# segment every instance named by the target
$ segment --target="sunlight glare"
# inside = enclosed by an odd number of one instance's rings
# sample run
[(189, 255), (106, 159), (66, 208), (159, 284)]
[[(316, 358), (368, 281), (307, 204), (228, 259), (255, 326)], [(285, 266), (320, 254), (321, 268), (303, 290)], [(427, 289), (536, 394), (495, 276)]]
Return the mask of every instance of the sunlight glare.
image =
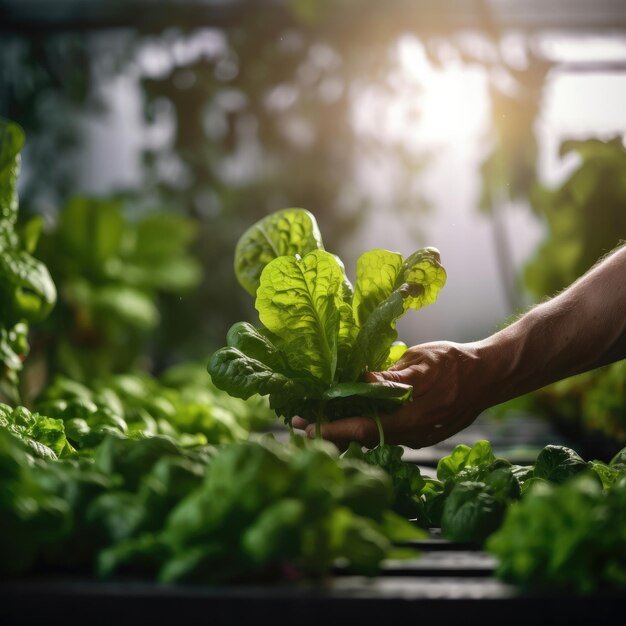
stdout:
[(416, 39), (406, 39), (399, 44), (399, 57), (401, 69), (407, 83), (421, 86), (419, 100), (420, 120), (412, 140), (439, 147), (452, 146), (460, 142), (476, 141), (487, 128), (488, 122), (489, 105), (487, 87), (488, 79), (486, 71), (480, 67), (451, 62), (440, 68), (434, 67), (427, 59), (422, 45)]

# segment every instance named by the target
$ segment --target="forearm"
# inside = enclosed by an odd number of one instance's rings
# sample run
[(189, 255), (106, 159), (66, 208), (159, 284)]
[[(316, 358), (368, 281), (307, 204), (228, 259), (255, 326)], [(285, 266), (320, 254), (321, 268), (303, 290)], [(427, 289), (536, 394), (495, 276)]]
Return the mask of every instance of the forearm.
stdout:
[(481, 359), (487, 369), (486, 376), (492, 386), (488, 394), (492, 396), (490, 405), (497, 404), (564, 378), (626, 357), (626, 248), (622, 247), (591, 270), (558, 296), (533, 308), (510, 326), (477, 344)]

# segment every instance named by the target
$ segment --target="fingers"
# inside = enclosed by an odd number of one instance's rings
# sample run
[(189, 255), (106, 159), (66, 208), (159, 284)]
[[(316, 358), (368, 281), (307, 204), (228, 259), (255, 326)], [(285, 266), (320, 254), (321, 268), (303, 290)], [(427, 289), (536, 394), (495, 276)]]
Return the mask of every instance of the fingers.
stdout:
[(389, 381), (399, 383), (403, 383), (407, 384), (405, 380), (407, 376), (405, 370), (399, 371), (393, 371), (371, 372), (366, 372), (364, 376), (365, 382), (380, 382)]
[(429, 371), (429, 365), (423, 361), (422, 363), (412, 364), (404, 369), (383, 371), (379, 372), (369, 372), (365, 374), (365, 382), (383, 382), (387, 381), (411, 385), (413, 388), (413, 397), (421, 396), (428, 390), (429, 382), (426, 376)]
[(294, 416), (291, 420), (291, 424), (295, 429), (302, 430), (306, 429), (310, 422), (307, 420), (299, 416)]
[[(379, 442), (379, 438), (377, 426), (371, 418), (365, 417), (349, 417), (333, 422), (329, 422), (321, 425), (321, 437), (333, 443), (342, 451), (346, 450), (351, 442), (355, 441), (366, 447), (371, 448), (376, 446)], [(316, 438), (316, 424), (305, 419), (299, 416), (294, 416), (290, 422), (295, 429), (304, 430), (306, 436), (310, 439)]]
[[(366, 447), (371, 448), (376, 446), (379, 441), (378, 431), (375, 423), (372, 419), (363, 417), (351, 417), (327, 423), (321, 425), (321, 434), (322, 438), (332, 442), (341, 450), (345, 450), (353, 440)], [(309, 424), (305, 429), (306, 435), (310, 438), (315, 438), (315, 424)]]

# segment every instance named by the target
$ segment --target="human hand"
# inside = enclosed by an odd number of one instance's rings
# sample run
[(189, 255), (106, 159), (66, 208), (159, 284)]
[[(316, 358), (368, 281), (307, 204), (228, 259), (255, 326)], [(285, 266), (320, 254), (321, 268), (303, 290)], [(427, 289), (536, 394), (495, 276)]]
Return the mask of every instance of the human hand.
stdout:
[[(442, 341), (422, 344), (409, 348), (400, 360), (387, 371), (365, 374), (366, 382), (392, 381), (413, 385), (413, 399), (392, 414), (380, 416), (386, 443), (418, 448), (433, 445), (453, 435), (473, 422), (480, 412), (490, 405), (488, 380), (481, 362), (481, 352), (478, 344), (469, 343), (463, 344)], [(379, 441), (378, 429), (372, 417), (354, 416), (321, 425), (321, 437), (335, 443), (340, 450), (345, 450), (351, 441), (356, 441), (369, 448), (376, 446)], [(299, 417), (294, 417), (292, 421), (294, 428), (303, 429), (309, 438), (315, 437), (315, 425)]]

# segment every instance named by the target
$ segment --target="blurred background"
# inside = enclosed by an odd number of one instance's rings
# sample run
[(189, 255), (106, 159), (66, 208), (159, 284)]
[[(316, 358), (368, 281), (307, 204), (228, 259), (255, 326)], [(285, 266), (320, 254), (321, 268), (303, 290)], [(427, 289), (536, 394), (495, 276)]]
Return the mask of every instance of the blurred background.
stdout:
[[(183, 360), (203, 360), (224, 341), (227, 328), (239, 319), (257, 320), (251, 300), (234, 279), (233, 254), (236, 240), (250, 224), (272, 211), (288, 207), (306, 207), (317, 217), (326, 248), (342, 257), (352, 278), (357, 256), (368, 248), (385, 248), (408, 254), (425, 245), (438, 247), (449, 278), (436, 304), (402, 319), (399, 336), (408, 344), (439, 339), (469, 341), (493, 332), (534, 303), (561, 290), (626, 237), (626, 7), (622, 0), (530, 0), (523, 3), (507, 0), (0, 0), (0, 115), (22, 125), (27, 136), (19, 185), (21, 219), (39, 218), (43, 233), (36, 253), (50, 268), (60, 296), (52, 316), (32, 333), (30, 366), (42, 381), (59, 371), (82, 381), (111, 372), (138, 368), (156, 372)], [(500, 410), (531, 410), (604, 441), (626, 443), (626, 368), (619, 364), (550, 387)]]

